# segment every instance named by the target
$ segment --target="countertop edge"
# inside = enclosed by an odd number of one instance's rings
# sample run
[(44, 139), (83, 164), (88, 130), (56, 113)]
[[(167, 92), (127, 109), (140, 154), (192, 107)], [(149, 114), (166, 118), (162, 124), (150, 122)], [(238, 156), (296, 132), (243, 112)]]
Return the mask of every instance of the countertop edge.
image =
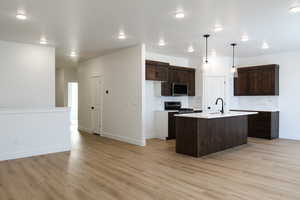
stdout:
[(246, 116), (251, 115), (258, 114), (258, 112), (245, 112), (243, 113), (238, 113), (226, 115), (218, 115), (214, 116), (213, 113), (210, 117), (204, 116), (200, 116), (202, 115), (200, 114), (205, 115), (205, 113), (198, 114), (198, 113), (187, 114), (183, 114), (175, 115), (175, 117), (188, 118), (205, 119), (209, 120), (212, 119), (217, 119), (233, 117)]
[(235, 111), (250, 112), (280, 112), (280, 110), (278, 109), (251, 109), (237, 108), (232, 108), (229, 110)]

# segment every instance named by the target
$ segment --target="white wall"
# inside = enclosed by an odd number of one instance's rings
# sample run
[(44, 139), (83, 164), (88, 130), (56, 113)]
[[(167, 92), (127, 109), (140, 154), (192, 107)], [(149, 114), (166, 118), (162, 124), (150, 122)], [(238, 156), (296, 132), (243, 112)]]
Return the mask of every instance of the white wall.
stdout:
[(55, 105), (55, 50), (54, 48), (10, 42), (0, 41), (0, 60), (1, 64), (0, 69), (0, 92), (1, 96), (0, 101), (0, 107), (47, 107)]
[(207, 88), (209, 87), (204, 84), (204, 81), (206, 77), (215, 76), (220, 76), (225, 77), (226, 82), (225, 91), (225, 103), (228, 108), (230, 104), (235, 104), (235, 103), (232, 98), (233, 98), (233, 76), (231, 72), (231, 58), (227, 57), (215, 56), (211, 56), (213, 57), (209, 57), (209, 64), (204, 66), (202, 58), (196, 59), (190, 59), (190, 64), (197, 67), (196, 70), (196, 96), (197, 102), (201, 102), (199, 106), (204, 110), (206, 109), (205, 102), (205, 91), (213, 90), (215, 88)]
[(68, 106), (68, 83), (71, 82), (78, 82), (77, 73), (77, 68), (73, 67), (67, 67), (63, 68), (60, 68), (56, 69), (56, 78), (55, 82), (56, 94), (56, 106), (59, 107), (64, 107)]
[(64, 72), (63, 68), (58, 68), (60, 69), (56, 69), (55, 72), (55, 103), (57, 107), (63, 107), (65, 106), (64, 93)]
[(172, 56), (156, 53), (148, 51), (146, 51), (146, 59), (148, 60), (152, 60), (157, 61), (170, 63), (170, 65), (185, 67), (190, 67), (189, 64), (189, 60), (188, 58)]
[(280, 64), (280, 93), (279, 97), (274, 96), (258, 97), (235, 97), (237, 100), (240, 107), (244, 107), (246, 106), (251, 107), (268, 108), (272, 109), (280, 108), (280, 138), (296, 139), (300, 140), (300, 129), (299, 122), (300, 110), (299, 103), (300, 95), (299, 91), (300, 79), (300, 70), (299, 66), (300, 60), (300, 51), (296, 52), (292, 52), (271, 55), (259, 56), (260, 57), (243, 58), (239, 60), (239, 66), (249, 66), (267, 64)]
[[(94, 76), (102, 76), (104, 86), (103, 97), (103, 131), (101, 135), (112, 138), (139, 145), (145, 145), (145, 139), (143, 131), (143, 88), (145, 76), (144, 67), (145, 69), (144, 47), (142, 44), (137, 46), (123, 49), (111, 54), (93, 59), (80, 63), (80, 66), (78, 70), (79, 92), (79, 128), (88, 131), (91, 129), (91, 121), (89, 108), (90, 104), (89, 99), (91, 91), (89, 84), (89, 79)], [(109, 94), (104, 93), (108, 90)]]

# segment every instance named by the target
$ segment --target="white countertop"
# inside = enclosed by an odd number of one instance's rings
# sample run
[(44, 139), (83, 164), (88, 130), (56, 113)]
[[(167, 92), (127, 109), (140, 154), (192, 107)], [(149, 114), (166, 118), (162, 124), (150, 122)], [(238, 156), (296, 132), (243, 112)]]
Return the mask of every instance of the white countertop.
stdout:
[(44, 108), (0, 108), (0, 115), (3, 114), (12, 114), (29, 113), (41, 113), (58, 112), (65, 112), (69, 111), (69, 108), (67, 107), (48, 107)]
[(234, 110), (245, 111), (250, 111), (265, 112), (278, 112), (281, 111), (277, 108), (258, 108), (260, 107), (255, 108), (251, 107), (253, 108), (249, 107), (233, 107), (235, 108), (231, 108), (230, 110)]
[(259, 113), (255, 112), (239, 112), (231, 111), (223, 114), (219, 113), (197, 113), (185, 114), (175, 115), (177, 117), (196, 118), (207, 119), (209, 119), (223, 118), (228, 117), (243, 116), (257, 114)]
[[(167, 113), (174, 112), (179, 112), (179, 110), (158, 110), (155, 112), (169, 112)], [(194, 109), (193, 111), (195, 112), (196, 111), (202, 111), (202, 109)]]

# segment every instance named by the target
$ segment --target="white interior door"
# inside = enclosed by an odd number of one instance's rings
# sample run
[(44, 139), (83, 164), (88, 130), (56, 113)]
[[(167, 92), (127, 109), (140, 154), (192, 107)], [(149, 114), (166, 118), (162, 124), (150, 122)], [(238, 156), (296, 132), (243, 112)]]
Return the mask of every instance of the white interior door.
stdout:
[(68, 85), (68, 107), (71, 108), (70, 114), (71, 120), (72, 125), (77, 125), (78, 123), (78, 83), (74, 82), (69, 82)]
[(204, 103), (203, 110), (209, 112), (216, 112), (220, 110), (221, 110), (221, 102), (218, 103), (218, 105), (215, 105), (217, 98), (223, 98), (224, 102), (225, 100), (225, 84), (226, 84), (224, 76), (208, 76), (204, 78)]
[(99, 134), (101, 133), (102, 127), (102, 87), (102, 81), (101, 77), (93, 77), (90, 79), (91, 91), (90, 107), (91, 119), (91, 128), (94, 133)]

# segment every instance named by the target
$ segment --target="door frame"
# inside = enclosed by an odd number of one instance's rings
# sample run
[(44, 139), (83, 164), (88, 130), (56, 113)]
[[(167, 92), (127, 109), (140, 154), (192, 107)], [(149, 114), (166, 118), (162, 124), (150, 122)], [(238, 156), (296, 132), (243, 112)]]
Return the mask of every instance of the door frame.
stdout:
[[(103, 131), (103, 83), (104, 83), (103, 79), (103, 75), (92, 75), (88, 77), (89, 81), (95, 78), (99, 78), (101, 82), (102, 88), (101, 86), (100, 97), (100, 114), (99, 112), (100, 118), (100, 128), (99, 132), (100, 132), (99, 134), (100, 136)], [(90, 101), (88, 109), (90, 109), (92, 103)], [(92, 128), (91, 126), (91, 129), (93, 132)], [(92, 92), (91, 90), (90, 92)]]
[(206, 82), (208, 78), (223, 78), (224, 80), (224, 105), (225, 107), (228, 103), (227, 102), (228, 98), (227, 100), (227, 76), (225, 75), (207, 75), (203, 76), (203, 90), (202, 94), (203, 98), (202, 109), (204, 112), (207, 110), (207, 95), (206, 95), (208, 87), (207, 89), (207, 82)]

